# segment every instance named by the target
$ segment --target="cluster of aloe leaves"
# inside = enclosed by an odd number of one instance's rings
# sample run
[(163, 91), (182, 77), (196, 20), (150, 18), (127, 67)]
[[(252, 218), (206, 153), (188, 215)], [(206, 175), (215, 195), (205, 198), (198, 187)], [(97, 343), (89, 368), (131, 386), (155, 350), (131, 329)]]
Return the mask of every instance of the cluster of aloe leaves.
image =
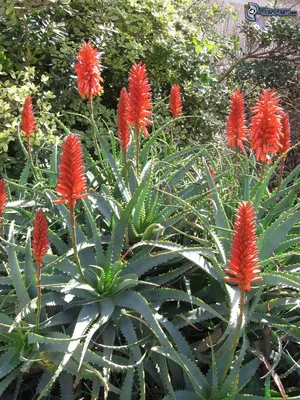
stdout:
[[(194, 146), (165, 155), (156, 151), (160, 133), (159, 129), (145, 142), (140, 154), (140, 174), (136, 174), (131, 147), (128, 154), (128, 170), (125, 175), (122, 152), (118, 153), (113, 135), (109, 145), (103, 133), (97, 131), (102, 161), (98, 162), (84, 149), (88, 183), (92, 190), (89, 196), (77, 204), (76, 232), (78, 252), (87, 282), (82, 282), (75, 264), (69, 236), (69, 212), (64, 205), (54, 205), (59, 146), (54, 146), (48, 162), (35, 156), (37, 180), (33, 179), (28, 163), (18, 182), (5, 179), (12, 198), (6, 209), (6, 237), (1, 239), (0, 314), (0, 397), (10, 391), (14, 398), (51, 399), (136, 399), (161, 398), (168, 400), (281, 399), (300, 399), (300, 391), (298, 387), (300, 326), (299, 321), (300, 263), (299, 245), (300, 239), (299, 166), (286, 176), (277, 190), (276, 173), (279, 160), (269, 167), (263, 180), (259, 179), (258, 168), (252, 156), (241, 155), (233, 164), (231, 153), (221, 154), (207, 146)], [(257, 213), (257, 229), (262, 281), (256, 284), (247, 297), (239, 341), (233, 358), (230, 351), (237, 337), (240, 291), (224, 281), (224, 271), (230, 250), (234, 212), (240, 200), (252, 200)], [(34, 210), (43, 207), (49, 222), (51, 249), (43, 259), (42, 280), (42, 310), (38, 332), (35, 323), (37, 300), (36, 272), (31, 249), (31, 235)], [(216, 175), (213, 179), (209, 167), (213, 167)]]

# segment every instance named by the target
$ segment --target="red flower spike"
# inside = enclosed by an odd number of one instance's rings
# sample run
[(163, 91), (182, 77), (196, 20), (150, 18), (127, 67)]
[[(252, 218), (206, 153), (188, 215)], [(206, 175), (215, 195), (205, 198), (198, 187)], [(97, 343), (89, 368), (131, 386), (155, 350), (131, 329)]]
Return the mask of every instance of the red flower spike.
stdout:
[(149, 137), (146, 126), (153, 123), (147, 118), (152, 116), (151, 88), (148, 79), (146, 70), (146, 66), (140, 62), (140, 64), (134, 63), (129, 73), (129, 83), (128, 104), (128, 108), (127, 117), (128, 123), (134, 125), (137, 132), (142, 130), (145, 137)]
[[(289, 117), (287, 113), (283, 113), (281, 119), (282, 132), (280, 136), (280, 143), (279, 154), (281, 155), (290, 149), (290, 126)], [(285, 159), (287, 157), (284, 157), (284, 161)]]
[(210, 174), (211, 174), (213, 182), (215, 179), (215, 172), (213, 168), (211, 167), (209, 167)]
[(41, 208), (35, 215), (33, 233), (33, 240), (32, 244), (33, 250), (33, 255), (35, 259), (38, 268), (41, 268), (42, 264), (42, 260), (49, 248), (49, 244), (50, 244), (48, 236), (48, 223), (46, 218)]
[(124, 152), (126, 153), (128, 149), (130, 140), (130, 128), (127, 119), (128, 98), (128, 94), (126, 88), (122, 88), (120, 95), (120, 99), (118, 107), (117, 117), (118, 123), (118, 135), (120, 140), (120, 144)]
[(244, 105), (243, 96), (240, 91), (236, 90), (232, 94), (230, 101), (230, 110), (227, 125), (228, 146), (231, 148), (239, 147), (242, 152), (245, 152), (243, 142), (247, 141), (246, 137), (248, 133), (248, 130), (246, 126), (244, 110)]
[(100, 74), (101, 64), (99, 58), (99, 54), (96, 48), (92, 44), (88, 42), (84, 42), (81, 47), (76, 57), (77, 64), (75, 66), (75, 72), (77, 75), (78, 89), (79, 93), (83, 99), (88, 98), (91, 103), (94, 96), (100, 95), (103, 91), (103, 87), (99, 83), (104, 81), (103, 80)]
[(76, 134), (70, 133), (66, 138), (63, 144), (62, 150), (62, 154), (60, 162), (59, 171), (58, 184), (56, 190), (57, 194), (60, 199), (53, 202), (55, 204), (59, 204), (66, 203), (69, 210), (71, 210), (75, 205), (77, 200), (89, 196), (86, 192), (86, 180), (84, 170), (82, 151), (81, 144)]
[(33, 110), (32, 101), (31, 97), (27, 96), (25, 100), (22, 115), (21, 125), (21, 129), (27, 137), (29, 140), (29, 138), (34, 132), (36, 127)]
[(251, 141), (251, 148), (255, 151), (257, 160), (264, 162), (271, 162), (271, 155), (275, 155), (280, 149), (281, 122), (282, 108), (278, 104), (280, 100), (279, 96), (277, 96), (275, 90), (269, 91), (264, 89), (260, 95), (255, 107), (252, 107), (253, 115), (251, 119), (251, 129), (250, 133)]
[(1, 218), (4, 214), (5, 209), (8, 199), (7, 193), (4, 181), (3, 179), (0, 179), (0, 216)]
[(169, 110), (172, 115), (173, 119), (182, 116), (182, 106), (180, 90), (180, 86), (175, 84), (173, 84), (171, 88), (170, 94), (169, 109)]
[(261, 277), (256, 276), (260, 271), (260, 266), (256, 265), (259, 262), (258, 253), (255, 220), (255, 211), (250, 202), (240, 202), (235, 218), (234, 229), (229, 264), (229, 269), (225, 269), (225, 272), (233, 276), (231, 277), (225, 277), (225, 280), (229, 282), (238, 284), (241, 291), (251, 291), (251, 283), (261, 280)]

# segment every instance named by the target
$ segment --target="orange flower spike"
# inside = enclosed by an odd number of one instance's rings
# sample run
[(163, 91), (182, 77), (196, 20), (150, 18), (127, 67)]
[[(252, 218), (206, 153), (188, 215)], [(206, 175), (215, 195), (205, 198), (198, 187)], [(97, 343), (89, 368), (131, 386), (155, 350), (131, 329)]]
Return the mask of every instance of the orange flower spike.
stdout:
[(34, 115), (33, 111), (32, 100), (30, 96), (27, 96), (25, 100), (22, 114), (21, 125), (21, 129), (24, 133), (28, 139), (34, 132), (36, 127)]
[(279, 96), (276, 94), (275, 90), (270, 91), (266, 90), (262, 90), (262, 93), (260, 94), (255, 107), (252, 107), (253, 115), (251, 119), (251, 129), (250, 133), (251, 143), (251, 148), (255, 151), (257, 160), (264, 162), (271, 162), (271, 155), (275, 155), (280, 149), (281, 121), (282, 109), (278, 104), (280, 100)]
[(232, 283), (238, 284), (241, 291), (251, 291), (251, 284), (262, 279), (256, 275), (260, 272), (260, 266), (256, 265), (259, 262), (258, 253), (255, 220), (255, 211), (250, 202), (244, 202), (244, 201), (239, 204), (235, 218), (234, 229), (229, 262), (229, 268), (224, 271), (233, 277), (225, 277), (225, 280)]
[(101, 86), (100, 82), (104, 82), (100, 74), (101, 67), (101, 63), (99, 59), (99, 53), (95, 47), (89, 42), (84, 42), (81, 47), (76, 57), (77, 64), (75, 66), (75, 72), (77, 75), (78, 89), (79, 93), (83, 99), (88, 98), (89, 102), (92, 102), (94, 96), (101, 95), (103, 91), (103, 87)]
[(49, 244), (50, 244), (48, 236), (48, 223), (46, 218), (41, 208), (35, 215), (33, 233), (33, 240), (32, 244), (33, 250), (33, 255), (35, 259), (38, 268), (41, 268), (42, 264), (42, 260), (49, 248)]
[(242, 152), (246, 152), (245, 151), (243, 143), (247, 141), (246, 137), (248, 133), (248, 130), (246, 126), (244, 110), (244, 105), (243, 96), (240, 91), (236, 90), (232, 94), (230, 101), (230, 111), (227, 124), (227, 128), (228, 144), (230, 148), (239, 147)]
[(3, 217), (6, 205), (7, 205), (8, 198), (6, 189), (4, 180), (2, 179), (0, 179), (0, 218)]
[(146, 66), (140, 62), (140, 64), (134, 63), (129, 73), (129, 83), (128, 108), (127, 117), (128, 123), (134, 125), (137, 132), (142, 130), (145, 137), (149, 137), (149, 134), (147, 130), (148, 125), (152, 124), (152, 121), (148, 118), (152, 116), (151, 108), (152, 110), (151, 94), (151, 90), (146, 70)]
[[(280, 136), (280, 143), (279, 154), (281, 155), (290, 149), (290, 126), (289, 117), (287, 113), (283, 113), (281, 119), (282, 132)], [(283, 161), (284, 161), (286, 157), (285, 157)]]
[(124, 153), (125, 154), (126, 154), (129, 146), (130, 140), (130, 128), (127, 120), (128, 98), (128, 94), (126, 88), (122, 88), (120, 95), (120, 99), (118, 107), (117, 117), (118, 125), (118, 134), (120, 141), (121, 148), (123, 149)]
[(172, 118), (174, 119), (178, 117), (182, 116), (182, 103), (181, 99), (180, 86), (176, 84), (173, 84), (171, 88), (170, 94), (169, 109), (170, 113), (172, 114)]
[(66, 203), (69, 210), (75, 207), (76, 200), (89, 196), (86, 192), (86, 178), (84, 172), (83, 158), (81, 144), (76, 134), (70, 133), (66, 138), (63, 144), (59, 170), (58, 184), (56, 188), (57, 194), (60, 199), (53, 202), (55, 204), (59, 204)]

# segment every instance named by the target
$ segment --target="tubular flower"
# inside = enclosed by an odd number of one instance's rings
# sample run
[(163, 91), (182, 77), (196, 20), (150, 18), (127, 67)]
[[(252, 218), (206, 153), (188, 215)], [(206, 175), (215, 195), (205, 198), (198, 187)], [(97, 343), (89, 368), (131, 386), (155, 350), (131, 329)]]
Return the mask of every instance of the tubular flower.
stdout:
[(271, 162), (270, 154), (275, 155), (280, 149), (281, 121), (282, 110), (280, 106), (278, 106), (280, 99), (276, 94), (275, 90), (269, 91), (264, 89), (259, 96), (260, 98), (257, 102), (255, 107), (252, 107), (253, 115), (251, 121), (251, 129), (250, 133), (251, 141), (251, 147), (256, 153), (256, 159), (265, 162)]
[(58, 184), (56, 188), (57, 194), (60, 199), (53, 202), (56, 204), (66, 203), (69, 210), (71, 210), (75, 205), (77, 200), (89, 196), (86, 192), (86, 179), (84, 173), (82, 150), (80, 142), (76, 134), (70, 133), (66, 138), (63, 144), (62, 150), (62, 154), (60, 162), (59, 171)]
[(8, 200), (7, 193), (4, 181), (3, 179), (0, 179), (0, 218), (3, 217), (6, 205)]
[(33, 255), (37, 264), (38, 268), (41, 268), (43, 258), (47, 252), (50, 244), (48, 236), (48, 223), (46, 218), (41, 208), (35, 215), (33, 233), (33, 240), (32, 244), (33, 250)]
[[(279, 149), (279, 154), (281, 155), (287, 151), (290, 147), (290, 126), (289, 117), (287, 113), (283, 113), (281, 119), (282, 132), (280, 136), (280, 143), (281, 147)], [(284, 157), (284, 161), (285, 159), (287, 157)]]
[(127, 152), (130, 140), (130, 128), (127, 119), (128, 98), (128, 94), (126, 88), (122, 88), (120, 95), (120, 99), (118, 107), (117, 117), (118, 123), (118, 134), (120, 141), (121, 146), (125, 154)]
[(182, 116), (182, 106), (180, 90), (180, 86), (176, 84), (173, 84), (171, 88), (170, 94), (169, 109), (169, 110), (172, 115), (173, 119), (178, 118), (176, 117)]
[(79, 93), (83, 99), (87, 97), (91, 103), (94, 96), (100, 95), (103, 91), (103, 87), (99, 83), (104, 81), (103, 80), (100, 74), (101, 64), (99, 58), (99, 54), (96, 48), (89, 42), (84, 42), (81, 47), (76, 57), (77, 64), (75, 66), (75, 72), (77, 75), (78, 89)]
[(151, 94), (151, 90), (147, 75), (146, 66), (140, 62), (140, 64), (134, 63), (129, 73), (129, 83), (128, 104), (128, 108), (127, 117), (128, 123), (134, 125), (137, 132), (142, 130), (145, 137), (149, 137), (146, 126), (153, 123), (147, 118), (152, 116), (151, 107), (152, 109)]
[(31, 97), (27, 96), (25, 100), (22, 115), (21, 125), (21, 129), (27, 137), (29, 140), (29, 138), (34, 132), (36, 127), (33, 110), (32, 101)]
[(258, 255), (255, 220), (255, 212), (251, 202), (240, 202), (235, 219), (233, 237), (229, 263), (229, 269), (225, 269), (225, 272), (233, 276), (224, 278), (229, 282), (238, 284), (241, 291), (251, 291), (251, 283), (261, 280), (261, 277), (256, 276), (260, 271), (260, 266), (257, 266), (258, 261)]
[(230, 111), (228, 120), (227, 124), (227, 128), (228, 144), (230, 148), (239, 147), (242, 152), (245, 152), (243, 142), (247, 141), (246, 136), (248, 132), (245, 121), (244, 106), (243, 96), (240, 91), (236, 90), (232, 94), (230, 101)]

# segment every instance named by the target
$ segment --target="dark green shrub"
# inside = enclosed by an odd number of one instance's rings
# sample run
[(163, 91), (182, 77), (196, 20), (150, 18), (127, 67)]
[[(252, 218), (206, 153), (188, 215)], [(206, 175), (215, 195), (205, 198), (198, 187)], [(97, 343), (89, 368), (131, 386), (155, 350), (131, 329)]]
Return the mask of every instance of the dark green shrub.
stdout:
[[(95, 102), (96, 119), (100, 129), (104, 127), (102, 119), (115, 131), (114, 113), (121, 88), (127, 85), (127, 73), (134, 60), (141, 60), (146, 64), (152, 86), (154, 103), (168, 96), (171, 84), (176, 83), (181, 86), (185, 102), (184, 114), (194, 116), (181, 122), (178, 132), (184, 144), (192, 138), (202, 142), (208, 140), (214, 132), (220, 130), (224, 117), (223, 110), (227, 100), (227, 90), (218, 83), (215, 65), (231, 49), (233, 42), (216, 34), (215, 27), (230, 11), (218, 5), (206, 2), (174, 1), (167, 3), (162, 0), (153, 0), (145, 2), (124, 0), (113, 1), (97, 0), (84, 1), (74, 0), (70, 2), (56, 1), (44, 7), (42, 2), (20, 2), (19, 7), (13, 7), (14, 3), (7, 1), (0, 10), (0, 39), (3, 55), (1, 60), (2, 70), (6, 72), (23, 70), (28, 65), (35, 67), (35, 73), (31, 83), (40, 88), (39, 93), (51, 91), (56, 97), (51, 103), (53, 111), (64, 115), (62, 121), (75, 132), (88, 134), (90, 129), (84, 118), (66, 113), (66, 111), (87, 115), (90, 107), (83, 103), (77, 93), (73, 69), (75, 55), (82, 40), (90, 40), (103, 52), (102, 57), (105, 94)], [(167, 103), (165, 107), (157, 107), (157, 116), (163, 121), (168, 114)], [(5, 154), (8, 144), (8, 139), (3, 149)], [(15, 148), (8, 153), (15, 155)]]

